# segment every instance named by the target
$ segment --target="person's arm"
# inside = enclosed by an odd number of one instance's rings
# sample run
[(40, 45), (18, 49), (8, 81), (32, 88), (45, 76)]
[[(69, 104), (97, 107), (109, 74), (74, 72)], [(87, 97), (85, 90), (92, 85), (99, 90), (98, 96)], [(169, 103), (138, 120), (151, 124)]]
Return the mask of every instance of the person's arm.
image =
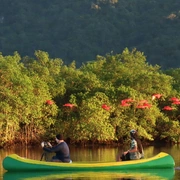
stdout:
[(127, 154), (129, 151), (129, 153), (133, 152), (137, 152), (138, 150), (137, 143), (134, 139), (131, 143), (131, 145), (130, 149), (124, 152), (124, 154)]
[(43, 147), (43, 150), (49, 152), (56, 152), (60, 150), (60, 146), (58, 144), (57, 146), (51, 147)]
[(136, 146), (133, 148), (128, 150), (127, 152), (131, 152), (129, 153), (133, 152), (137, 152), (138, 150), (137, 146)]

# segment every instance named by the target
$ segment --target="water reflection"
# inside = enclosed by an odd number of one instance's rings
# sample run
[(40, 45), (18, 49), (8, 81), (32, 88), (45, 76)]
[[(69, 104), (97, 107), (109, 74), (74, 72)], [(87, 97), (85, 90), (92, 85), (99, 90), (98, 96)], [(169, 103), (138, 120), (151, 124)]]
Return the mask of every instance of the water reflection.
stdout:
[(8, 172), (4, 173), (3, 178), (5, 180), (40, 180), (38, 179), (45, 180), (57, 180), (64, 179), (73, 180), (78, 179), (78, 180), (82, 179), (91, 180), (103, 180), (109, 178), (107, 179), (126, 180), (150, 180), (154, 179), (159, 180), (168, 180), (173, 179), (174, 175), (174, 169), (160, 169), (158, 170), (145, 170), (137, 171), (133, 170), (131, 171), (123, 171), (97, 172), (61, 172), (63, 173), (57, 172), (37, 172), (39, 173), (29, 172), (13, 173)]

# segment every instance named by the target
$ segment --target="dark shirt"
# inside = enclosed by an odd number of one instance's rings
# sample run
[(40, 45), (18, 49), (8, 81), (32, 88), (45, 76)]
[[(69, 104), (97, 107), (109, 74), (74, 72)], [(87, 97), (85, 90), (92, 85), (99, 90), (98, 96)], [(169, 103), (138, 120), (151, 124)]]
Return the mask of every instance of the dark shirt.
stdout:
[(61, 143), (51, 148), (45, 147), (43, 147), (43, 150), (49, 152), (55, 152), (56, 154), (56, 158), (63, 162), (69, 162), (71, 161), (70, 156), (69, 148), (66, 142), (61, 142)]

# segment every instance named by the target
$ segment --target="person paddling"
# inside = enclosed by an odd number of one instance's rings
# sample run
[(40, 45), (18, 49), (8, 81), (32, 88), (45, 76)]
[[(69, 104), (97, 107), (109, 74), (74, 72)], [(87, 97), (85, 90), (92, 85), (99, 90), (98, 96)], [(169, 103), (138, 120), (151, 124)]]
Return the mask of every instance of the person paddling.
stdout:
[(55, 152), (56, 154), (56, 155), (52, 157), (51, 161), (56, 162), (63, 162), (70, 163), (73, 161), (70, 158), (70, 151), (68, 146), (66, 142), (64, 141), (63, 136), (62, 134), (58, 134), (58, 136), (57, 134), (55, 140), (57, 144), (56, 146), (52, 146), (48, 141), (48, 147), (45, 147), (45, 143), (43, 141), (41, 144), (42, 147), (45, 152)]

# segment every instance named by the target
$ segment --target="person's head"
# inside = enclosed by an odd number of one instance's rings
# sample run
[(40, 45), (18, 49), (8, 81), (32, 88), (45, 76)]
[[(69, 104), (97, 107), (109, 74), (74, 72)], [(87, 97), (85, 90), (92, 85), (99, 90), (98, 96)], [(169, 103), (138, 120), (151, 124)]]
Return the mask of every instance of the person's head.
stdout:
[(57, 134), (56, 137), (56, 142), (58, 142), (62, 140), (64, 140), (63, 137), (63, 135), (61, 134)]
[(137, 136), (137, 131), (133, 129), (130, 131), (130, 134), (131, 138), (136, 138)]

